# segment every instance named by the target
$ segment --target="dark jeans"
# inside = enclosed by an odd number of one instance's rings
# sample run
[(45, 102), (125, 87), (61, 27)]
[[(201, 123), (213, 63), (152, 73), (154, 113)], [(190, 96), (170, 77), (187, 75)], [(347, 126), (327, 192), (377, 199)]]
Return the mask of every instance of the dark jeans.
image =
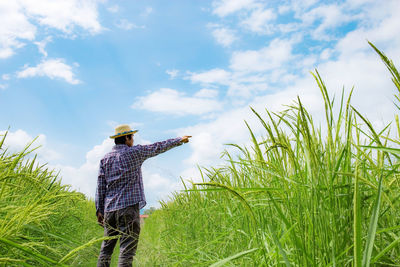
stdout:
[[(139, 204), (134, 205), (115, 211), (105, 213), (104, 220), (104, 236), (110, 236), (121, 235), (120, 240), (120, 253), (118, 263), (118, 267), (127, 266), (131, 267), (132, 265), (133, 257), (135, 256), (137, 247), (140, 230), (140, 223)], [(113, 251), (118, 239), (113, 239), (111, 240), (104, 240), (102, 243), (101, 249), (97, 265), (99, 267), (106, 267), (110, 266), (111, 258)]]

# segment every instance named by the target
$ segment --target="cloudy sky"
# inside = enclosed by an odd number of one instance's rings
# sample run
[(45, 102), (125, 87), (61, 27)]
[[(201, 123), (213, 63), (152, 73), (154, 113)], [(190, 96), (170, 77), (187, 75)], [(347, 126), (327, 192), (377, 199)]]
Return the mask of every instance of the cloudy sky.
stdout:
[(282, 1), (238, 0), (189, 1), (185, 0), (114, 1), (108, 0), (0, 0), (0, 134), (10, 128), (6, 144), (11, 151), (20, 149), (36, 136), (40, 160), (61, 172), (63, 182), (84, 193), (90, 197), (94, 196), (99, 160), (113, 145), (109, 138), (116, 124), (127, 123), (140, 130), (134, 142), (144, 144), (184, 135), (193, 135), (192, 142), (147, 161), (143, 167), (148, 206), (157, 206), (158, 199), (167, 199), (170, 192), (181, 188), (180, 176), (186, 180), (199, 180), (198, 166), (213, 166), (221, 164), (220, 155), (228, 143), (247, 144), (250, 137), (243, 121), (248, 121), (256, 133), (262, 135), (262, 130), (249, 106), (263, 113), (266, 108), (273, 111), (283, 110), (283, 105), (292, 103), (298, 95), (317, 119), (322, 111), (322, 98), (310, 72), (317, 68), (327, 85), (330, 94), (339, 96), (343, 87), (347, 92), (354, 86), (353, 105), (368, 117), (378, 127), (392, 120), (395, 112), (393, 103), (395, 91), (387, 71), (377, 56), (367, 44), (367, 39), (384, 51), (396, 63), (400, 64), (400, 0), (345, 0), (341, 1), (291, 0)]

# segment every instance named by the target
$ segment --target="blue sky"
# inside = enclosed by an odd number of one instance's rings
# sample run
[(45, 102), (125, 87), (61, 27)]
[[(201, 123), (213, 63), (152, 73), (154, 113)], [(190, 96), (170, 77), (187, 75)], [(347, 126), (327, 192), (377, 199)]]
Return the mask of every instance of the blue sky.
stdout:
[(127, 123), (140, 130), (135, 143), (149, 143), (183, 135), (193, 135), (192, 142), (146, 162), (143, 168), (146, 191), (149, 206), (157, 206), (158, 199), (165, 199), (174, 190), (180, 190), (180, 176), (187, 180), (199, 180), (198, 166), (214, 166), (221, 164), (220, 155), (227, 143), (247, 144), (250, 139), (243, 120), (247, 121), (260, 136), (262, 129), (250, 111), (249, 105), (262, 112), (266, 108), (275, 111), (283, 110), (282, 105), (292, 103), (298, 94), (318, 121), (322, 110), (321, 97), (310, 72), (317, 68), (325, 80), (332, 95), (355, 86), (353, 105), (363, 112), (378, 127), (392, 120), (395, 112), (392, 96), (395, 92), (387, 71), (367, 43), (367, 39), (373, 42), (393, 59), (395, 63), (400, 62), (400, 19), (396, 13), (400, 8), (400, 2), (395, 0), (382, 2), (365, 0), (319, 1), (260, 1), (256, 0), (168, 1), (23, 0), (12, 1), (0, 0), (0, 113), (0, 133), (10, 128), (7, 144), (12, 151), (20, 149), (38, 135), (37, 145), (43, 145), (38, 151), (41, 161), (60, 171), (64, 182), (92, 197), (95, 190), (98, 161), (113, 145), (108, 137), (116, 124)]

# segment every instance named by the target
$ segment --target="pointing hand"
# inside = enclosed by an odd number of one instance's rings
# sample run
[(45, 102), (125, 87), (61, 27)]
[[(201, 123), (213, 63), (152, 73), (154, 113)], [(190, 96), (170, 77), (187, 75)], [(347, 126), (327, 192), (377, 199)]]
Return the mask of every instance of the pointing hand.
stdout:
[(181, 143), (188, 143), (189, 142), (189, 138), (193, 137), (191, 136), (183, 136), (181, 141), (183, 142)]

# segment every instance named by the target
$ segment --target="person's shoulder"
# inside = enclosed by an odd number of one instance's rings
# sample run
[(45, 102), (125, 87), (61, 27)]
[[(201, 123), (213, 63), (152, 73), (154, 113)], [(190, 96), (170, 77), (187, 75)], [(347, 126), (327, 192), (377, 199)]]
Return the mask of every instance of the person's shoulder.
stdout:
[(133, 156), (141, 153), (142, 150), (143, 152), (143, 145), (138, 144), (130, 147), (126, 147), (126, 148), (123, 152), (124, 156), (125, 155)]
[(132, 146), (127, 148), (127, 151), (133, 152), (140, 151), (138, 150), (142, 149), (143, 146), (139, 144)]
[(116, 152), (113, 148), (112, 150), (108, 152), (102, 157), (100, 161), (103, 162), (103, 161), (115, 156)]

